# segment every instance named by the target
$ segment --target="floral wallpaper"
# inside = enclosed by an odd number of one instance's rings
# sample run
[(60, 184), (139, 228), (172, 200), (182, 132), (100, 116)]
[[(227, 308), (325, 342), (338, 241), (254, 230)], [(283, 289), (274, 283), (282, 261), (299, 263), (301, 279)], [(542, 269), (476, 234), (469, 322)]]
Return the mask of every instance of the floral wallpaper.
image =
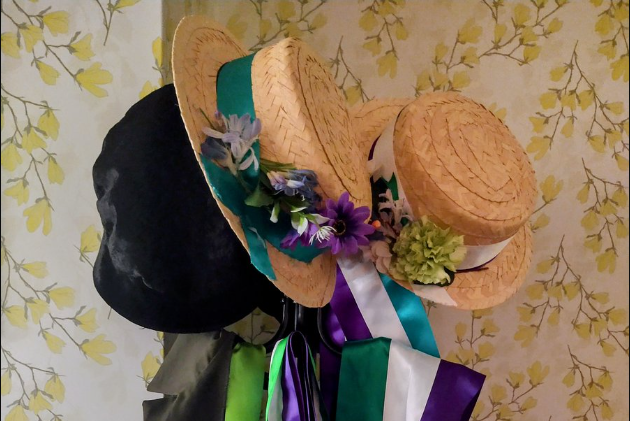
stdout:
[(2, 236), (1, 241), (2, 287), (1, 312), (2, 334), (0, 364), (2, 405), (2, 419), (8, 421), (141, 419), (141, 401), (149, 397), (143, 381), (154, 375), (161, 347), (155, 333), (140, 329), (115, 314), (100, 298), (93, 287), (91, 270), (100, 242), (101, 229), (91, 179), (91, 170), (107, 131), (140, 96), (150, 89), (143, 86), (146, 80), (156, 83), (153, 69), (161, 66), (161, 9), (151, 2), (134, 0), (52, 1), (16, 1), (2, 1), (2, 79), (1, 94), (2, 120)]
[[(331, 68), (350, 105), (378, 97), (410, 97), (437, 90), (456, 90), (482, 103), (507, 123), (529, 153), (538, 177), (541, 198), (532, 220), (535, 251), (531, 269), (523, 288), (509, 301), (491, 310), (467, 312), (426, 304), (442, 356), (489, 374), (472, 420), (623, 420), (629, 418), (628, 255), (628, 117), (628, 2), (624, 0), (425, 0), (240, 0), (236, 1), (180, 0), (160, 3), (146, 0), (38, 1), (14, 0), (2, 2), (2, 342), (1, 371), (3, 420), (141, 419), (141, 401), (153, 396), (143, 390), (161, 365), (161, 334), (136, 327), (109, 310), (92, 287), (91, 270), (101, 230), (89, 173), (105, 134), (131, 104), (170, 79), (169, 50), (176, 23), (186, 14), (204, 13), (223, 23), (253, 52), (290, 35), (303, 38), (330, 62)], [(269, 337), (275, 323), (258, 311), (232, 327), (248, 339)]]

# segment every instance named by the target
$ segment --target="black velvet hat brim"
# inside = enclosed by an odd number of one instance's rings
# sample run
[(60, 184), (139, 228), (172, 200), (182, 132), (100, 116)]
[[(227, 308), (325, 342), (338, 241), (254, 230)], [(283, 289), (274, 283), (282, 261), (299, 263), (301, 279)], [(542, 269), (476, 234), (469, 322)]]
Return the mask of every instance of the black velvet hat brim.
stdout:
[(168, 85), (149, 95), (133, 106), (106, 136), (102, 151), (93, 168), (93, 176), (98, 208), (104, 228), (102, 243), (94, 268), (94, 282), (99, 293), (114, 310), (136, 324), (152, 329), (177, 333), (203, 332), (218, 329), (237, 321), (258, 306), (280, 301), (280, 295), (270, 282), (251, 265), (250, 258), (218, 208), (195, 157), (182, 121), (173, 86)]

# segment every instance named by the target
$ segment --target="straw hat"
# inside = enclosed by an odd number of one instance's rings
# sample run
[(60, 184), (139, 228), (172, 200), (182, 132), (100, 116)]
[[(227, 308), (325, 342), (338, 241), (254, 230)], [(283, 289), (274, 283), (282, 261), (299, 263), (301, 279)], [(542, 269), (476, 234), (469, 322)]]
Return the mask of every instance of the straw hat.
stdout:
[(405, 282), (398, 282), (423, 297), (464, 309), (481, 309), (499, 304), (514, 294), (525, 278), (531, 259), (532, 248), (531, 231), (528, 220), (532, 213), (537, 195), (534, 171), (522, 147), (502, 122), (481, 105), (456, 93), (431, 93), (414, 100), (384, 100), (372, 101), (354, 108), (351, 112), (355, 129), (362, 137), (360, 141), (366, 151), (389, 125), (393, 125), (393, 151), (398, 184), (416, 218), (425, 215), (438, 225), (446, 227), (463, 236), (466, 246), (489, 246), (508, 243), (493, 260), (474, 270), (459, 272), (450, 286), (442, 288), (434, 286), (418, 287)]
[[(253, 99), (256, 116), (263, 123), (260, 135), (261, 158), (279, 162), (294, 164), (297, 168), (313, 170), (318, 176), (322, 197), (336, 199), (347, 190), (356, 206), (369, 205), (370, 199), (369, 177), (360, 156), (354, 152), (356, 148), (350, 117), (344, 99), (326, 65), (308, 46), (299, 40), (290, 38), (259, 51), (254, 57), (251, 70)], [(206, 17), (193, 16), (182, 19), (176, 31), (173, 48), (173, 72), (175, 85), (183, 119), (194, 150), (199, 154), (201, 145), (205, 140), (202, 129), (207, 123), (202, 111), (211, 116), (217, 108), (216, 79), (222, 65), (249, 53), (226, 29)], [(311, 307), (323, 306), (331, 299), (335, 283), (335, 261), (329, 252), (321, 255), (308, 264), (292, 259), (267, 243), (267, 250), (277, 279), (274, 285), (298, 303)], [(220, 205), (223, 213), (243, 244), (247, 246), (240, 221), (227, 207)]]

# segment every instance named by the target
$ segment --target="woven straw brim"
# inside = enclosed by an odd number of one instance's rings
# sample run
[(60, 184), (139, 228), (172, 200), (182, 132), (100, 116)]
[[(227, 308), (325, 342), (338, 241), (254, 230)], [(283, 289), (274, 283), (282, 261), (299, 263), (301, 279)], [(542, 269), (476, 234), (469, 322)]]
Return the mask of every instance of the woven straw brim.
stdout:
[(523, 148), (500, 120), (481, 105), (455, 92), (425, 94), (404, 108), (396, 122), (394, 138), (394, 152), (400, 180), (408, 201), (415, 215), (428, 215), (435, 223), (450, 227), (456, 232), (465, 236), (465, 243), (471, 245), (498, 243), (514, 235), (528, 220), (533, 211), (537, 196), (536, 182), (532, 166)]
[[(287, 39), (274, 46), (263, 49), (255, 57), (252, 67), (253, 93), (256, 115), (263, 122), (260, 137), (262, 158), (293, 164), (298, 168), (310, 169), (317, 172), (324, 197), (338, 198), (347, 189), (357, 206), (369, 204), (370, 192), (368, 175), (359, 156), (353, 152), (356, 148), (355, 138), (351, 134), (350, 118), (342, 96), (325, 64), (299, 40)], [(201, 110), (210, 116), (216, 109), (216, 78), (221, 65), (247, 54), (245, 50), (224, 28), (208, 18), (194, 16), (185, 18), (179, 24), (173, 43), (173, 76), (183, 119), (194, 150), (199, 154), (201, 145), (205, 139), (201, 130), (207, 123)], [(267, 248), (277, 279), (274, 283), (281, 291), (297, 302), (308, 307), (321, 307), (330, 301), (335, 285), (335, 260), (328, 252), (308, 264), (292, 259), (269, 244)], [(245, 247), (247, 246), (239, 218), (219, 203), (221, 210)]]

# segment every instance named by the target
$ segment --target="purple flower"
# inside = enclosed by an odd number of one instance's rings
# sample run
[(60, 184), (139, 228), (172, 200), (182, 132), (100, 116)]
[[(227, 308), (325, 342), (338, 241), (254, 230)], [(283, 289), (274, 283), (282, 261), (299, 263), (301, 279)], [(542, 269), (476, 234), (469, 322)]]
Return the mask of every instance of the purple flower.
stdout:
[(267, 175), (272, 186), (276, 191), (281, 192), (288, 196), (295, 196), (299, 191), (299, 190), (305, 186), (304, 182), (300, 180), (288, 178), (291, 174), (280, 172), (274, 171), (270, 171)]
[(312, 237), (316, 234), (318, 230), (318, 226), (316, 224), (309, 222), (307, 227), (305, 231), (300, 235), (297, 230), (293, 229), (287, 234), (281, 242), (281, 248), (288, 248), (294, 250), (299, 242), (305, 246), (309, 245)]
[(329, 221), (325, 224), (334, 228), (334, 233), (326, 240), (317, 243), (319, 248), (330, 247), (332, 254), (336, 255), (341, 253), (349, 255), (356, 254), (359, 250), (359, 246), (365, 246), (369, 244), (369, 240), (366, 236), (372, 234), (375, 230), (373, 226), (364, 222), (371, 214), (370, 210), (367, 206), (360, 207), (355, 209), (354, 204), (349, 199), (349, 192), (344, 192), (336, 203), (332, 198), (327, 200), (325, 209), (320, 212), (322, 216), (329, 218)]
[(261, 130), (261, 123), (259, 119), (255, 119), (252, 123), (249, 113), (240, 117), (236, 115), (230, 115), (228, 119), (220, 113), (215, 113), (215, 117), (219, 117), (222, 121), (216, 129), (211, 127), (204, 127), (202, 130), (208, 137), (220, 140), (229, 149), (233, 159), (234, 166), (240, 170), (244, 170), (253, 165), (256, 170), (259, 165), (252, 146), (256, 141)]

